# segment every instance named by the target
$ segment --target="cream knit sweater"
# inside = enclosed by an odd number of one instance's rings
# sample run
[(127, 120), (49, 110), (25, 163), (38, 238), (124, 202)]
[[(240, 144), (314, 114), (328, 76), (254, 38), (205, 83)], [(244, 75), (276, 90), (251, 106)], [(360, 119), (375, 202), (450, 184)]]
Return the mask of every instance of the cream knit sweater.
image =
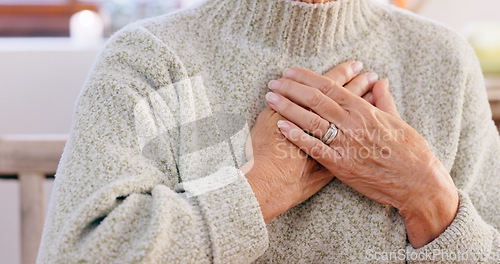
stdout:
[[(499, 174), (500, 140), (492, 121), (480, 68), (473, 52), (466, 42), (450, 29), (407, 12), (367, 0), (341, 0), (324, 4), (310, 4), (285, 0), (208, 0), (192, 8), (132, 24), (113, 36), (99, 56), (77, 102), (71, 133), (58, 169), (39, 255), (38, 263), (250, 263), (347, 263), (386, 262), (401, 263), (432, 259), (445, 262), (462, 259), (470, 263), (500, 261), (500, 183)], [(431, 149), (451, 173), (460, 194), (460, 207), (455, 220), (443, 234), (423, 248), (413, 249), (407, 241), (403, 221), (396, 210), (367, 198), (338, 180), (334, 180), (305, 202), (287, 211), (266, 226), (252, 189), (238, 168), (245, 164), (245, 141), (257, 116), (266, 105), (264, 98), (269, 80), (279, 77), (285, 68), (296, 66), (323, 73), (345, 60), (358, 60), (364, 63), (366, 71), (374, 71), (390, 80), (392, 92), (402, 118), (426, 138)]]

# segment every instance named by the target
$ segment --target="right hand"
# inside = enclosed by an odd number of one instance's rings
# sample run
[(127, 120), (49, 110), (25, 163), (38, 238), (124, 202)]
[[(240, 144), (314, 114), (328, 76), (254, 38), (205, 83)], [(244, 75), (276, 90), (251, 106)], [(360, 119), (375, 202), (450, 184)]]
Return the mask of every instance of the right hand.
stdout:
[[(317, 192), (333, 179), (334, 175), (286, 139), (279, 130), (276, 124), (280, 120), (286, 119), (268, 106), (259, 115), (251, 131), (246, 150), (248, 162), (240, 168), (245, 175), (254, 192), (259, 204), (266, 223), (287, 210), (304, 201)], [(369, 73), (358, 75), (361, 68), (353, 68), (354, 62), (350, 61), (341, 64), (324, 74), (338, 83), (342, 84), (346, 89), (372, 103), (373, 99), (370, 90), (375, 82), (368, 80)]]
[(276, 124), (278, 120), (285, 120), (282, 116), (269, 107), (268, 107), (259, 114), (254, 125), (251, 130), (250, 136), (247, 142), (247, 157), (249, 161), (241, 168), (253, 190), (260, 205), (263, 216), (266, 223), (270, 222), (273, 218), (300, 203), (304, 201), (318, 191), (325, 185), (333, 179), (333, 175), (318, 163), (286, 139), (280, 132)]

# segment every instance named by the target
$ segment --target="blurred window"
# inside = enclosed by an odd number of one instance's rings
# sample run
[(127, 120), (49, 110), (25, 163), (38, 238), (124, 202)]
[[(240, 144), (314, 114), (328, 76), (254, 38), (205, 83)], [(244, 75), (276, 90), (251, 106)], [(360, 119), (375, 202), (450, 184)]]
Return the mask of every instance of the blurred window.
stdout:
[(69, 20), (72, 14), (82, 10), (89, 10), (98, 11), (97, 5), (95, 2), (72, 0), (0, 0), (0, 37), (24, 37), (28, 36), (33, 37), (38, 36), (69, 36)]
[(201, 0), (0, 0), (0, 37), (53, 36), (69, 36), (69, 21), (71, 16), (78, 11), (87, 10), (97, 11), (102, 17), (105, 24), (105, 32), (108, 36), (120, 28), (127, 24), (142, 18), (160, 15), (173, 11), (179, 8), (187, 6)]

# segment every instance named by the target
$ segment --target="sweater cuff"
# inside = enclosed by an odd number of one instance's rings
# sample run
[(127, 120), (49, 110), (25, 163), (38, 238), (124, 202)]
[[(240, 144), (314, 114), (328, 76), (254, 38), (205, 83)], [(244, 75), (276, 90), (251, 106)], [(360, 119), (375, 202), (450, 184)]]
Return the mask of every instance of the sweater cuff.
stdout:
[(407, 248), (407, 260), (411, 262), (416, 262), (420, 263), (425, 262), (434, 263), (438, 262), (449, 263), (463, 262), (470, 263), (487, 262), (496, 256), (489, 256), (492, 252), (493, 242), (495, 238), (495, 230), (483, 220), (476, 210), (469, 197), (465, 192), (458, 190), (459, 198), (459, 206), (457, 214), (450, 226), (439, 236), (428, 244), (418, 249), (414, 249), (410, 244)]
[(232, 167), (223, 167), (214, 173), (206, 177), (195, 180), (184, 182), (183, 187), (186, 193), (187, 197), (194, 197), (197, 201), (201, 209), (201, 212), (207, 224), (209, 234), (212, 246), (214, 263), (250, 263), (264, 253), (268, 246), (268, 237), (266, 225), (258, 202), (252, 189), (245, 176), (239, 169)]

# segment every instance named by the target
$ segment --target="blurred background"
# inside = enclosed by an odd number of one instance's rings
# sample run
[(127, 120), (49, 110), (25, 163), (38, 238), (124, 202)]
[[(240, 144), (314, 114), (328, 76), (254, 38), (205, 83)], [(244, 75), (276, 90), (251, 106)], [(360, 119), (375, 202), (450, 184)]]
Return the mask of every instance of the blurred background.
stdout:
[[(200, 0), (99, 0), (89, 1), (67, 0), (0, 0), (0, 263), (34, 263), (54, 173), (70, 126), (74, 103), (96, 56), (108, 36), (125, 25), (138, 19), (160, 15), (193, 5)], [(500, 0), (373, 0), (395, 5), (448, 25), (465, 36), (473, 46), (480, 60), (486, 80), (486, 86), (495, 120), (500, 120), (500, 22), (498, 15)]]

